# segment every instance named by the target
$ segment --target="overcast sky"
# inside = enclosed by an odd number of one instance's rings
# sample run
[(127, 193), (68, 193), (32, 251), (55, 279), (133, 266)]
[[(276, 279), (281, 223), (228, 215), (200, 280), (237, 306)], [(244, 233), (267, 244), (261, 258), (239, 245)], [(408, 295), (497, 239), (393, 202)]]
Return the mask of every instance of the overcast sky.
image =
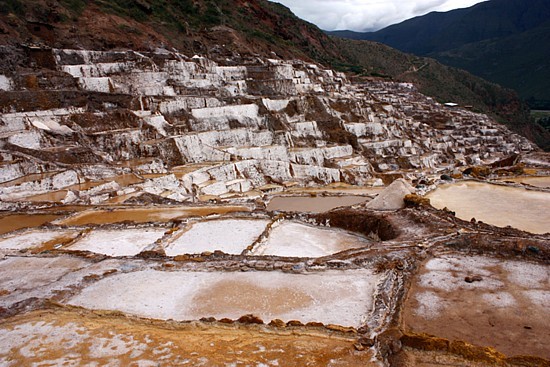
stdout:
[(272, 0), (287, 6), (299, 17), (315, 24), (325, 30), (343, 30), (366, 31), (377, 30), (413, 17), (426, 14), (432, 11), (447, 11), (452, 9), (469, 7), (484, 0)]

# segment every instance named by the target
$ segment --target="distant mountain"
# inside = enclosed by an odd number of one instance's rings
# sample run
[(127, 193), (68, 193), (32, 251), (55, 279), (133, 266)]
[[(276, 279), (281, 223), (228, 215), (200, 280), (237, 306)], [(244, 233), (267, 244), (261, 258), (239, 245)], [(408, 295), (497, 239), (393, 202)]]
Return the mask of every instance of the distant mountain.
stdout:
[(409, 53), (434, 58), (448, 65), (465, 69), (478, 76), (516, 90), (525, 99), (546, 100), (550, 109), (550, 0), (491, 0), (463, 9), (459, 9), (443, 13), (435, 12), (408, 20), (375, 32), (362, 33), (346, 31), (329, 32), (330, 34), (346, 38), (376, 41)]

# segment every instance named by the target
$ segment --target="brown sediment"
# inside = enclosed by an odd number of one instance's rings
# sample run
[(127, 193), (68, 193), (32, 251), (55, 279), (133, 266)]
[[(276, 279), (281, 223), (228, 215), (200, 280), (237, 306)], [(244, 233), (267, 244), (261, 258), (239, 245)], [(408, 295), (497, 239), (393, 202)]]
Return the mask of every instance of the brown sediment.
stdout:
[[(404, 339), (412, 347), (429, 350), (440, 350), (445, 347), (449, 352), (468, 357), (468, 352), (474, 360), (495, 358), (499, 360), (509, 356), (521, 354), (550, 359), (550, 353), (547, 345), (548, 333), (547, 323), (550, 311), (543, 302), (549, 289), (548, 278), (548, 269), (546, 265), (508, 259), (504, 262), (501, 258), (459, 254), (447, 254), (430, 259), (416, 274), (408, 293), (408, 298), (403, 304), (403, 326), (406, 333), (413, 336)], [(439, 336), (427, 338), (423, 333)], [(470, 344), (481, 346), (474, 348)], [(467, 281), (475, 278), (475, 282)]]
[(382, 240), (391, 240), (398, 236), (399, 230), (386, 218), (384, 214), (366, 211), (362, 209), (352, 209), (346, 208), (311, 216), (321, 223), (329, 223), (331, 226), (340, 228), (365, 235), (370, 235), (375, 234)]
[(71, 234), (64, 234), (51, 240), (44, 243), (41, 246), (31, 249), (31, 253), (36, 254), (47, 251), (49, 251), (63, 247), (69, 244), (78, 236), (79, 232), (75, 232)]
[(0, 234), (6, 233), (20, 229), (30, 227), (38, 227), (62, 217), (62, 215), (48, 214), (12, 214), (10, 215), (6, 215), (0, 218)]
[[(210, 315), (215, 314), (220, 312), (220, 305), (223, 305), (224, 311), (231, 312), (240, 311), (244, 305), (252, 312), (264, 312), (268, 309), (270, 313), (277, 314), (282, 314), (293, 310), (310, 306), (314, 301), (313, 297), (302, 290), (291, 288), (293, 287), (279, 287), (275, 289), (268, 289), (264, 287), (258, 286), (250, 282), (246, 282), (234, 280), (222, 280), (203, 292), (198, 294), (193, 301), (195, 305), (194, 310), (196, 314)], [(242, 291), (246, 288), (246, 292)]]
[(145, 208), (123, 208), (107, 210), (93, 210), (82, 212), (68, 218), (62, 220), (57, 224), (68, 225), (104, 224), (113, 223), (118, 223), (128, 221), (137, 223), (154, 222), (167, 222), (178, 218), (182, 218), (198, 216), (206, 216), (214, 214), (225, 214), (233, 212), (244, 212), (252, 210), (248, 207), (244, 206), (204, 206), (202, 207), (187, 207)]
[[(479, 363), (482, 365), (505, 366), (540, 367), (546, 366), (550, 366), (550, 360), (533, 356), (526, 356), (520, 355), (512, 357), (508, 357), (501, 353), (490, 347), (483, 347), (470, 344), (463, 341), (454, 341), (426, 334), (407, 333), (401, 337), (400, 341), (404, 347), (416, 350), (415, 354), (419, 355), (418, 351), (427, 352), (437, 352), (438, 358), (441, 362), (451, 360), (459, 357), (466, 360), (465, 365), (471, 365), (470, 362)], [(429, 361), (426, 365), (433, 365), (433, 353)], [(396, 364), (398, 367), (402, 364)], [(462, 365), (457, 363), (458, 366)]]
[[(206, 323), (185, 323), (163, 322), (125, 317), (114, 313), (95, 313), (80, 309), (58, 309), (37, 311), (5, 320), (0, 325), (3, 335), (11, 335), (14, 347), (1, 357), (9, 359), (19, 365), (50, 361), (55, 364), (67, 361), (79, 364), (97, 363), (103, 365), (115, 359), (122, 365), (130, 365), (153, 360), (156, 365), (167, 366), (190, 364), (225, 365), (236, 362), (257, 364), (261, 363), (268, 366), (293, 366), (302, 365), (327, 366), (336, 364), (350, 366), (374, 366), (371, 352), (356, 352), (350, 339), (306, 331), (299, 333), (282, 329), (272, 329), (257, 325)], [(31, 347), (17, 330), (32, 330), (33, 342)]]

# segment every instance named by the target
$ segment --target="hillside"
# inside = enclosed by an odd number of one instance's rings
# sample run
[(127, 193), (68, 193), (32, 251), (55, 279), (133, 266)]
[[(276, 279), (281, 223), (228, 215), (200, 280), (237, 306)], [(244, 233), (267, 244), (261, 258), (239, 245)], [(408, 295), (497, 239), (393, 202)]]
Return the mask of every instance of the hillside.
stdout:
[(362, 75), (418, 82), (420, 91), (443, 102), (452, 101), (465, 105), (473, 105), (480, 111), (493, 115), (516, 131), (535, 141), (542, 147), (550, 146), (550, 137), (541, 132), (538, 126), (530, 124), (525, 109), (514, 94), (509, 91), (430, 61), (414, 60), (421, 65), (428, 63), (429, 67), (412, 77), (407, 71), (411, 66), (411, 57), (371, 43), (357, 44), (329, 37), (315, 26), (297, 18), (284, 6), (266, 1), (227, 0), (223, 1), (192, 1), (166, 2), (158, 0), (105, 0), (99, 1), (67, 0), (57, 2), (10, 0), (0, 5), (0, 49), (2, 70), (13, 70), (25, 64), (25, 52), (20, 44), (32, 44), (58, 48), (96, 49), (101, 50), (121, 49), (154, 50), (159, 47), (173, 48), (186, 53), (204, 55), (222, 64), (236, 63), (262, 56), (287, 59), (296, 58), (314, 61), (337, 69)]
[(443, 13), (435, 12), (408, 20), (375, 32), (360, 33), (347, 31), (329, 32), (336, 36), (380, 42), (405, 52), (434, 58), (448, 65), (461, 68), (481, 77), (517, 91), (523, 98), (550, 101), (550, 89), (548, 84), (550, 69), (548, 62), (550, 51), (548, 47), (550, 40), (550, 0), (525, 1), (521, 0), (491, 0), (463, 9), (459, 9)]

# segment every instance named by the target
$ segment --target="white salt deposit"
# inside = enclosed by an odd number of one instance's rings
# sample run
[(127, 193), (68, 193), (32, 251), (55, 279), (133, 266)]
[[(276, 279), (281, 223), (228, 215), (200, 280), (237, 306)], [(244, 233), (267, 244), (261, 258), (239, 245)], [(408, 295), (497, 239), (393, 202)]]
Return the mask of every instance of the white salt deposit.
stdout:
[(69, 237), (75, 237), (79, 232), (64, 230), (51, 231), (47, 230), (43, 231), (30, 230), (25, 232), (7, 236), (1, 239), (0, 240), (0, 248), (18, 250), (34, 248), (39, 247), (45, 243), (59, 238), (60, 240)]
[[(421, 275), (419, 284), (423, 287), (428, 288), (433, 288), (450, 292), (460, 289), (498, 289), (504, 287), (504, 283), (499, 280), (487, 275), (483, 276), (483, 281), (469, 283), (464, 281), (466, 276), (471, 276), (471, 273), (463, 269), (457, 268), (456, 271), (433, 271)], [(473, 275), (479, 275), (478, 272)]]
[(13, 82), (12, 82), (11, 78), (7, 77), (4, 75), (0, 74), (0, 90), (4, 91), (8, 91), (12, 90), (13, 86)]
[(420, 306), (414, 311), (418, 315), (423, 317), (427, 319), (432, 319), (437, 317), (440, 311), (444, 308), (443, 305), (444, 300), (435, 293), (430, 291), (420, 292), (415, 296)]
[(205, 221), (192, 224), (190, 228), (184, 230), (182, 234), (166, 247), (165, 251), (168, 256), (174, 256), (182, 254), (203, 253), (201, 252), (219, 250), (229, 254), (240, 254), (260, 236), (270, 221), (263, 220), (225, 219), (221, 220)]
[(449, 271), (458, 269), (462, 272), (474, 272), (479, 275), (488, 275), (492, 272), (484, 268), (489, 268), (499, 264), (501, 262), (496, 259), (484, 257), (462, 257), (442, 256), (444, 257), (431, 259), (426, 263), (425, 268), (434, 271)]
[(332, 254), (349, 249), (365, 247), (370, 245), (369, 241), (361, 237), (346, 232), (341, 230), (321, 228), (294, 222), (286, 221), (273, 228), (266, 242), (253, 251), (253, 255), (270, 255), (290, 257), (318, 257)]
[[(472, 291), (491, 307), (500, 308), (516, 307), (521, 303), (522, 299), (529, 300), (532, 305), (538, 307), (547, 307), (550, 303), (550, 266), (516, 261), (509, 261), (503, 262), (499, 259), (480, 256), (458, 256), (446, 255), (428, 261), (424, 266), (425, 271), (418, 277), (418, 285), (427, 290), (418, 293), (416, 297), (419, 309), (417, 314), (426, 318), (434, 318), (436, 313), (452, 306), (453, 302), (445, 293), (453, 293), (464, 292), (470, 296)], [(438, 308), (434, 306), (434, 293), (438, 293), (441, 297)], [(480, 276), (480, 278), (472, 282), (465, 282), (466, 277)], [(517, 290), (524, 296), (518, 296)]]
[(153, 245), (155, 241), (163, 236), (165, 229), (161, 228), (154, 229), (148, 228), (146, 229), (103, 230), (95, 230), (90, 233), (70, 247), (69, 250), (76, 250), (89, 251), (110, 256), (134, 256), (138, 254), (147, 247)]
[(291, 274), (276, 272), (216, 273), (194, 272), (166, 272), (151, 270), (146, 270), (123, 274), (117, 274), (99, 281), (84, 289), (80, 294), (69, 300), (69, 304), (95, 309), (109, 309), (149, 318), (183, 320), (191, 320), (212, 316), (219, 319), (225, 317), (235, 319), (243, 315), (251, 313), (267, 321), (277, 318), (284, 320), (314, 321), (349, 326), (359, 326), (363, 318), (367, 317), (372, 307), (373, 295), (379, 276), (367, 270), (329, 271), (319, 274)]
[[(144, 342), (136, 340), (132, 334), (116, 333), (106, 330), (92, 330), (74, 323), (59, 324), (55, 322), (29, 321), (10, 328), (2, 328), (0, 334), (0, 366), (17, 366), (9, 362), (9, 356), (15, 350), (24, 357), (30, 359), (40, 359), (40, 365), (57, 366), (77, 366), (86, 364), (82, 362), (83, 354), (76, 351), (83, 345), (88, 345), (86, 359), (100, 360), (104, 358), (113, 358), (108, 366), (121, 366), (120, 361), (115, 360), (127, 354), (131, 359), (141, 356), (144, 350), (152, 349), (147, 338)], [(65, 350), (64, 356), (52, 360), (52, 345), (59, 346)], [(146, 366), (141, 361), (137, 361), (136, 366)], [(170, 351), (169, 349), (163, 353), (159, 352), (155, 354), (165, 354)], [(97, 362), (85, 365), (100, 365)], [(39, 365), (34, 363), (29, 365)]]
[(64, 257), (49, 258), (25, 257), (12, 257), (0, 261), (0, 289), (6, 290), (11, 292), (17, 290), (18, 292), (28, 290), (39, 289), (56, 281), (61, 277), (72, 271), (82, 268), (88, 264), (81, 259)]
[(411, 194), (415, 192), (415, 190), (408, 182), (403, 179), (398, 179), (393, 182), (383, 191), (375, 198), (366, 205), (367, 208), (377, 210), (396, 210), (404, 207), (404, 203), (403, 199), (407, 194)]
[(516, 284), (526, 288), (545, 288), (550, 289), (550, 267), (536, 264), (528, 264), (527, 267), (525, 262), (520, 262), (510, 261), (503, 264), (503, 268), (508, 271), (508, 279)]
[(503, 308), (512, 307), (517, 305), (515, 298), (510, 293), (506, 292), (498, 292), (494, 293), (484, 293), (482, 296), (483, 299), (493, 307), (498, 308)]
[(530, 299), (532, 303), (540, 307), (546, 308), (547, 311), (550, 304), (550, 291), (548, 290), (529, 290), (523, 292), (524, 296), (528, 297)]
[(40, 346), (63, 343), (68, 350), (77, 343), (73, 341), (78, 340), (87, 335), (85, 328), (77, 326), (71, 323), (64, 325), (61, 327), (40, 321), (41, 322), (30, 322), (16, 326), (12, 329), (3, 329), (0, 335), (0, 355), (7, 355), (12, 349), (16, 348), (26, 358), (34, 357), (37, 352), (48, 352), (45, 350), (37, 350)]

